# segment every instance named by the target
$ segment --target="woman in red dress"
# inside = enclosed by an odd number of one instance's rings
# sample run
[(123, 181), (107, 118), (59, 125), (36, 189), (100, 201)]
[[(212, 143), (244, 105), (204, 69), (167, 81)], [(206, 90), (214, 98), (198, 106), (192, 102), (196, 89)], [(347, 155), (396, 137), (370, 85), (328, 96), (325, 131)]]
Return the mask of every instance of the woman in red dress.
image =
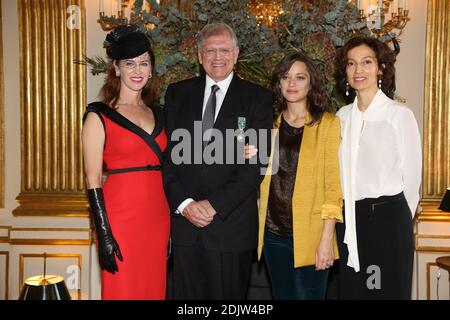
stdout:
[[(167, 143), (167, 138), (163, 129), (162, 114), (154, 102), (154, 83), (151, 78), (155, 73), (155, 60), (148, 38), (134, 27), (118, 27), (106, 37), (108, 56), (111, 60), (106, 79), (101, 92), (102, 101), (89, 104), (85, 115), (82, 133), (83, 150), (89, 201), (96, 230), (99, 260), (102, 271), (102, 299), (165, 299), (166, 289), (166, 263), (169, 234), (169, 210), (163, 190), (161, 167), (162, 155)], [(103, 168), (107, 170), (106, 180), (102, 182)]]

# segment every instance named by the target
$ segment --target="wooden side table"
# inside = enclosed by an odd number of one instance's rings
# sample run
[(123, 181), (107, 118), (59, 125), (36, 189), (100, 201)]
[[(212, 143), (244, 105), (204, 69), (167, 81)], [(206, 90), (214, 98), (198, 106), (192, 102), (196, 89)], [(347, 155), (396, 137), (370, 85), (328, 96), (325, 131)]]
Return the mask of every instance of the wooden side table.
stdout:
[[(438, 267), (443, 269), (449, 272), (449, 298), (450, 296), (450, 256), (441, 256), (443, 257), (439, 257), (436, 259), (436, 263)], [(438, 280), (439, 282), (439, 279)]]

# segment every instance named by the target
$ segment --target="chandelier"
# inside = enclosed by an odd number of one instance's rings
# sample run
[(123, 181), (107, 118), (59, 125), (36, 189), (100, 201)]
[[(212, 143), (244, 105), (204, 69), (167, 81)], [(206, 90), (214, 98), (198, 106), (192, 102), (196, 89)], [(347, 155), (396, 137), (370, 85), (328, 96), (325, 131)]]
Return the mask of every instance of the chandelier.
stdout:
[[(375, 36), (380, 37), (388, 34), (395, 33), (399, 36), (410, 19), (409, 16), (410, 0), (347, 0), (349, 4), (357, 6), (359, 13), (359, 20), (366, 22), (367, 26)], [(132, 19), (131, 10), (134, 0), (99, 0), (99, 17), (98, 21), (104, 31), (109, 31), (117, 26), (129, 24), (130, 19)], [(255, 17), (258, 24), (264, 24), (270, 27), (274, 22), (277, 16), (284, 13), (283, 8), (283, 1), (279, 0), (248, 0), (248, 6), (250, 10)], [(149, 11), (150, 7), (147, 0), (142, 0), (142, 11)], [(300, 0), (302, 2), (307, 3), (311, 0)], [(181, 1), (177, 1), (179, 7)], [(161, 2), (156, 0), (157, 4)], [(110, 12), (108, 16), (106, 12)], [(165, 3), (167, 1), (160, 1)]]
[(265, 0), (261, 1), (255, 0), (248, 0), (248, 6), (253, 15), (255, 16), (257, 23), (262, 24), (260, 23), (270, 26), (272, 25), (277, 15), (282, 14), (283, 12), (283, 8), (280, 0)]
[(407, 23), (410, 19), (409, 16), (410, 0), (348, 0), (355, 4), (359, 10), (359, 17), (360, 21), (367, 21), (367, 26), (375, 36), (379, 37), (387, 34), (396, 33), (398, 37), (403, 31)]
[[(128, 25), (131, 19), (131, 7), (135, 2), (131, 0), (99, 0), (99, 18), (97, 21), (101, 26), (102, 30), (109, 31), (119, 26), (124, 25)], [(142, 11), (148, 11), (150, 7), (147, 1), (143, 0)], [(109, 11), (110, 15), (106, 15), (105, 9)], [(158, 0), (156, 2), (160, 3)]]

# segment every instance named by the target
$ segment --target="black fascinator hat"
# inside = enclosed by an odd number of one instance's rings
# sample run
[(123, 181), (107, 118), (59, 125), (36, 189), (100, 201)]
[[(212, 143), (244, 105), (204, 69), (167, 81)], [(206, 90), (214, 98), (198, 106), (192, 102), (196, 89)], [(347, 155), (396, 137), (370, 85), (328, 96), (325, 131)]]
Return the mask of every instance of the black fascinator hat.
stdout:
[(120, 26), (114, 29), (106, 36), (105, 43), (106, 51), (109, 57), (116, 60), (128, 59), (136, 57), (146, 52), (150, 49), (150, 42), (147, 36), (135, 26), (130, 25), (128, 26)]

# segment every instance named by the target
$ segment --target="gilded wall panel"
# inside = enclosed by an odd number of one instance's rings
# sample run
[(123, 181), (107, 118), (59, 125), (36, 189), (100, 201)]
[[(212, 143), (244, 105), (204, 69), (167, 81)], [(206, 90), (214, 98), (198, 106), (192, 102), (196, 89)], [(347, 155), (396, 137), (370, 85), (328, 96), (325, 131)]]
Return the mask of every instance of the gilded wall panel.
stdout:
[[(4, 83), (3, 64), (3, 44), (0, 50), (0, 208), (4, 208), (4, 199), (5, 199), (4, 195), (5, 189), (4, 191), (5, 181), (5, 170), (4, 151), (5, 153), (4, 144), (4, 88), (3, 81)], [(2, 35), (2, 13), (1, 0), (0, 2), (0, 44), (4, 43), (3, 42)]]
[[(86, 51), (85, 36), (85, 17), (84, 0), (19, 0), (20, 57), (21, 102), (21, 191), (17, 198), (20, 206), (13, 211), (14, 215), (37, 215), (82, 216), (87, 215), (87, 203), (85, 198), (82, 157), (80, 135), (83, 111), (86, 104), (86, 67), (74, 62), (82, 60)], [(68, 10), (74, 6), (79, 10)]]
[(437, 207), (445, 191), (450, 185), (450, 69), (450, 32), (450, 0), (428, 0), (426, 57), (424, 116), (424, 164), (422, 190), (422, 196), (424, 212), (422, 218), (427, 215), (438, 216), (445, 219), (448, 214), (438, 210)]

